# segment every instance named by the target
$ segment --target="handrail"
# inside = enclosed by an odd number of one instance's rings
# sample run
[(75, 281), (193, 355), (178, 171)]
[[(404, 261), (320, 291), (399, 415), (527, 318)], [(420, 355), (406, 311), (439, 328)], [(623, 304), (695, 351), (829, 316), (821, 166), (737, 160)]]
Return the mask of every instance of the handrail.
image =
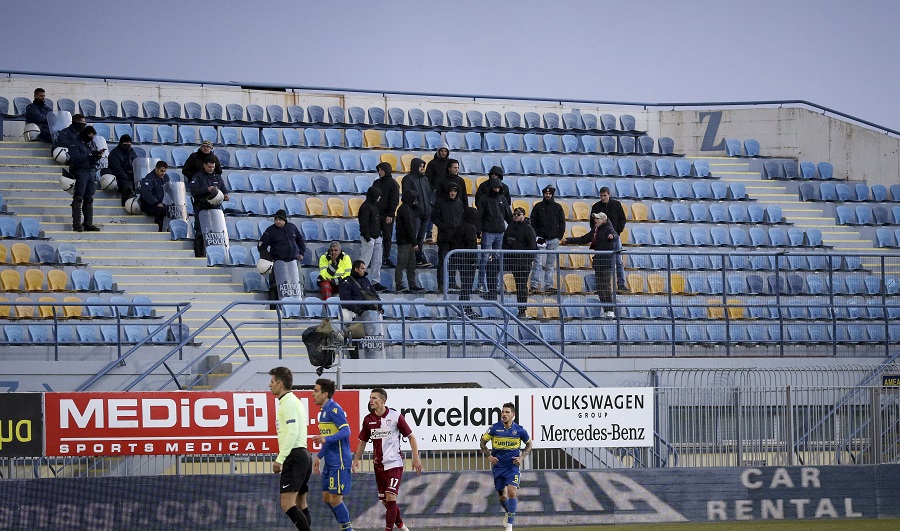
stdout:
[(9, 77), (16, 75), (84, 79), (131, 81), (143, 82), (236, 87), (251, 89), (288, 91), (294, 92), (307, 91), (365, 94), (380, 94), (384, 96), (400, 96), (433, 97), (479, 100), (546, 102), (586, 104), (650, 108), (679, 107), (714, 107), (803, 105), (891, 134), (900, 136), (900, 131), (893, 129), (802, 99), (701, 102), (641, 102), (539, 97), (521, 97), (497, 95), (434, 93), (411, 91), (388, 91), (372, 89), (309, 86), (299, 85), (292, 86), (255, 82), (184, 80), (142, 77), (40, 72), (12, 70), (0, 70)]

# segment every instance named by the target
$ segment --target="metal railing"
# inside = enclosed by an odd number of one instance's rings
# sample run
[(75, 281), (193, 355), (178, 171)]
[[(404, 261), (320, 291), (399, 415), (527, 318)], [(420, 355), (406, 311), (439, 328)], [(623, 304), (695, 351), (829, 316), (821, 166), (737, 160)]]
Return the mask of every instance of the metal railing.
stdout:
[(899, 131), (805, 100), (796, 99), (780, 100), (725, 101), (695, 102), (644, 102), (538, 97), (518, 97), (498, 95), (459, 94), (447, 93), (432, 93), (409, 91), (388, 91), (369, 89), (273, 84), (261, 84), (257, 82), (233, 81), (185, 80), (123, 76), (58, 73), (8, 70), (2, 70), (7, 77), (26, 76), (100, 80), (104, 82), (111, 81), (133, 81), (185, 85), (237, 87), (256, 90), (274, 90), (279, 91), (341, 93), (381, 95), (382, 97), (397, 96), (433, 97), (471, 100), (540, 102), (554, 105), (581, 104), (663, 110), (667, 108), (770, 107), (802, 106), (830, 114), (843, 119), (864, 125), (891, 135), (900, 136)]

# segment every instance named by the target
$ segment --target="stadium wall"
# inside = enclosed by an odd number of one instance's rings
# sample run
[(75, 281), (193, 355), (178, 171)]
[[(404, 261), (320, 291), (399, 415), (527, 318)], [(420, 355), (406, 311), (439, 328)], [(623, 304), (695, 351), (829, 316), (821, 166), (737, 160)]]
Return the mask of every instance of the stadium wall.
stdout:
[[(748, 467), (692, 469), (629, 469), (610, 472), (548, 471), (522, 473), (516, 527), (640, 523), (788, 520), (844, 520), (900, 517), (900, 485), (895, 481), (900, 465), (797, 467)], [(277, 504), (278, 480), (275, 474), (246, 475), (123, 477), (64, 479), (6, 480), (0, 490), (0, 529), (88, 529), (95, 530), (162, 529), (220, 529), (225, 530), (292, 529)], [(399, 503), (406, 523), (413, 529), (482, 528), (499, 526), (502, 515), (497, 501), (490, 472), (431, 472), (420, 475), (406, 474)], [(345, 499), (356, 529), (376, 529), (383, 524), (383, 507), (377, 500), (373, 475), (354, 473), (351, 493)], [(312, 477), (309, 504), (315, 530), (335, 529), (333, 517), (318, 500), (318, 476)]]

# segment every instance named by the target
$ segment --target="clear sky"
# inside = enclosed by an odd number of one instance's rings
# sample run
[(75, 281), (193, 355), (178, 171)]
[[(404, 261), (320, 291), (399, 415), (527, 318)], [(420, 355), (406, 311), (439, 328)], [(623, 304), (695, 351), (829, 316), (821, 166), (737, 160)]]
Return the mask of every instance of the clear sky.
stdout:
[(681, 102), (803, 99), (900, 131), (900, 0), (671, 0), (610, 1), (528, 0), (369, 1), (237, 0), (203, 1), (185, 0), (64, 2), (45, 3), (5, 0), (0, 8), (0, 69), (307, 86), (571, 99), (655, 102)]

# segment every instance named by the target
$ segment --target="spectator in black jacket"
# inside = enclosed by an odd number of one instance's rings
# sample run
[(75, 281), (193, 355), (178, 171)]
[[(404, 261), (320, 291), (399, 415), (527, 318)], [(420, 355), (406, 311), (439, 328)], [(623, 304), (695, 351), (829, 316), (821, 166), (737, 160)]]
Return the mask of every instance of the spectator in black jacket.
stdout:
[(452, 181), (448, 186), (447, 195), (436, 200), (432, 216), (432, 220), (438, 231), (437, 237), (438, 251), (438, 270), (437, 274), (439, 291), (444, 292), (444, 271), (443, 266), (446, 254), (454, 248), (457, 230), (462, 222), (466, 206), (459, 197), (458, 186)]
[(69, 173), (75, 181), (71, 206), (73, 230), (77, 232), (88, 231), (100, 231), (99, 227), (93, 224), (93, 198), (96, 187), (96, 181), (95, 177), (98, 166), (105, 150), (98, 150), (93, 141), (97, 131), (91, 126), (86, 126), (79, 134), (77, 139), (68, 146), (69, 156)]
[(111, 173), (116, 176), (117, 187), (121, 197), (121, 203), (123, 207), (127, 199), (135, 196), (134, 184), (133, 161), (138, 157), (132, 146), (132, 138), (126, 134), (120, 137), (118, 145), (110, 151), (108, 160), (109, 164), (107, 169), (101, 170), (101, 173)]
[(476, 190), (475, 195), (475, 203), (477, 204), (479, 197), (489, 191), (489, 187), (490, 179), (494, 177), (501, 181), (501, 192), (506, 198), (507, 202), (511, 205), (512, 201), (509, 188), (503, 181), (503, 172), (501, 166), (493, 166), (488, 175), (488, 179), (481, 183)]
[[(425, 175), (429, 182), (432, 190), (431, 198), (433, 198), (432, 205), (443, 195), (439, 193), (439, 185), (444, 181), (444, 177), (447, 172), (447, 166), (450, 153), (448, 143), (442, 142), (437, 150), (432, 160), (427, 163), (425, 170)], [(432, 240), (432, 228), (433, 224), (430, 219), (426, 225), (425, 229), (426, 233), (426, 240)]]
[[(477, 258), (475, 253), (459, 251), (450, 260), (449, 268), (451, 272), (450, 278), (456, 278), (456, 272), (459, 272), (461, 284), (459, 301), (470, 301), (475, 272)], [(470, 250), (477, 249), (477, 241), (478, 227), (480, 223), (478, 211), (472, 207), (465, 207), (462, 221), (457, 229), (453, 244), (453, 249), (464, 250)], [(466, 316), (471, 319), (478, 317), (471, 307), (466, 305), (463, 309)]]
[[(382, 265), (386, 267), (396, 267), (389, 259), (394, 226), (394, 218), (400, 199), (399, 186), (392, 175), (392, 167), (390, 163), (382, 162), (376, 166), (379, 177), (374, 183), (381, 191), (381, 200), (379, 204), (379, 216), (382, 239)], [(376, 274), (373, 267), (368, 266), (374, 278)], [(376, 288), (378, 279), (376, 276)]]
[(86, 117), (81, 114), (76, 114), (72, 116), (72, 123), (67, 127), (58, 132), (53, 142), (53, 147), (68, 147), (73, 141), (77, 140), (79, 134), (87, 125)]
[[(288, 221), (285, 209), (279, 209), (274, 216), (274, 224), (268, 227), (262, 235), (258, 244), (258, 249), (261, 258), (273, 261), (280, 260), (284, 262), (291, 263), (296, 267), (295, 261), (301, 261), (306, 252), (305, 240), (297, 227)], [(269, 300), (279, 300), (276, 278), (273, 268), (269, 275)]]
[[(503, 249), (520, 251), (537, 250), (535, 231), (526, 220), (524, 207), (517, 207), (513, 213), (513, 220), (506, 229), (503, 238)], [(527, 302), (528, 288), (528, 276), (534, 260), (534, 253), (518, 253), (509, 255), (503, 260), (507, 270), (512, 273), (515, 281), (519, 317), (525, 317), (525, 306)]]
[(361, 244), (359, 258), (366, 263), (368, 270), (375, 279), (374, 287), (381, 292), (387, 289), (377, 281), (380, 280), (382, 261), (382, 249), (383, 243), (382, 228), (380, 218), (380, 205), (384, 198), (381, 188), (376, 184), (370, 187), (366, 194), (366, 198), (359, 209), (357, 218), (360, 226), (360, 240)]
[[(499, 179), (493, 177), (488, 180), (489, 188), (487, 193), (478, 198), (476, 204), (481, 220), (481, 250), (498, 250), (502, 248), (503, 236), (508, 223), (512, 222), (513, 218), (510, 205), (502, 192), (502, 184)], [(496, 253), (484, 253), (480, 255), (478, 279), (476, 283), (484, 284), (487, 293), (487, 297), (495, 300), (498, 294), (499, 272), (502, 267), (500, 255)]]
[[(609, 188), (604, 186), (599, 191), (600, 200), (593, 205), (591, 209), (591, 222), (594, 223), (595, 218), (593, 214), (602, 212), (606, 215), (617, 235), (621, 235), (625, 228), (626, 222), (626, 217), (624, 209), (622, 205), (618, 200), (612, 199)], [(621, 252), (622, 248), (621, 240), (617, 237), (615, 241), (615, 260), (616, 276), (615, 281), (618, 287), (618, 291), (625, 294), (630, 293), (625, 281), (624, 269)]]
[(351, 273), (341, 281), (339, 288), (340, 301), (358, 301), (361, 303), (342, 306), (357, 317), (361, 316), (365, 311), (374, 310), (383, 313), (382, 306), (372, 301), (380, 301), (380, 297), (367, 277), (367, 271), (365, 262), (361, 260), (355, 260), (353, 264)]
[[(401, 200), (401, 204), (397, 212), (396, 223), (396, 236), (398, 251), (398, 259), (395, 271), (395, 284), (397, 291), (418, 293), (424, 290), (417, 285), (415, 273), (416, 267), (416, 253), (418, 249), (419, 218), (416, 214), (418, 203), (418, 193), (412, 188), (404, 188)], [(402, 276), (405, 270), (408, 289), (403, 288)]]
[(158, 161), (155, 166), (155, 169), (147, 174), (141, 181), (140, 206), (142, 212), (154, 217), (154, 222), (157, 223), (159, 232), (163, 232), (163, 226), (166, 213), (166, 208), (163, 203), (164, 197), (164, 186), (169, 180), (167, 174), (168, 164), (164, 161)]
[(418, 231), (416, 237), (416, 266), (421, 267), (432, 267), (425, 257), (424, 250), (424, 244), (427, 233), (430, 229), (432, 212), (434, 205), (434, 191), (425, 173), (426, 164), (422, 159), (414, 158), (411, 163), (410, 173), (403, 177), (401, 182), (403, 191), (412, 190), (417, 193), (418, 200), (415, 207), (415, 215), (418, 219)]
[[(554, 201), (556, 188), (549, 184), (542, 190), (543, 200), (534, 206), (531, 215), (531, 224), (536, 235), (538, 248), (542, 250), (554, 251), (558, 249), (560, 241), (564, 236), (566, 227), (565, 214), (561, 205)], [(557, 270), (558, 254), (537, 254), (531, 276), (531, 292), (536, 293), (544, 293), (545, 286), (548, 293), (553, 294), (557, 292), (553, 285), (553, 278)]]
[[(605, 213), (600, 212), (592, 214), (591, 226), (592, 230), (583, 236), (569, 239), (563, 238), (562, 244), (578, 244), (589, 243), (589, 249), (597, 251), (614, 251), (619, 237)], [(607, 304), (604, 307), (605, 317), (612, 318), (616, 316), (614, 311), (612, 287), (613, 283), (613, 266), (612, 253), (593, 255), (592, 264), (594, 270), (599, 298), (601, 302)]]
[(189, 156), (182, 168), (182, 173), (186, 179), (190, 179), (194, 175), (202, 171), (204, 162), (207, 158), (212, 158), (215, 162), (214, 174), (218, 175), (222, 175), (222, 168), (218, 157), (212, 153), (213, 149), (213, 145), (211, 141), (205, 140), (197, 150)]
[(25, 124), (36, 124), (40, 130), (39, 139), (47, 143), (51, 143), (52, 139), (47, 118), (47, 114), (52, 112), (52, 107), (45, 102), (45, 90), (37, 87), (34, 91), (34, 98), (33, 102), (27, 105), (25, 111)]

